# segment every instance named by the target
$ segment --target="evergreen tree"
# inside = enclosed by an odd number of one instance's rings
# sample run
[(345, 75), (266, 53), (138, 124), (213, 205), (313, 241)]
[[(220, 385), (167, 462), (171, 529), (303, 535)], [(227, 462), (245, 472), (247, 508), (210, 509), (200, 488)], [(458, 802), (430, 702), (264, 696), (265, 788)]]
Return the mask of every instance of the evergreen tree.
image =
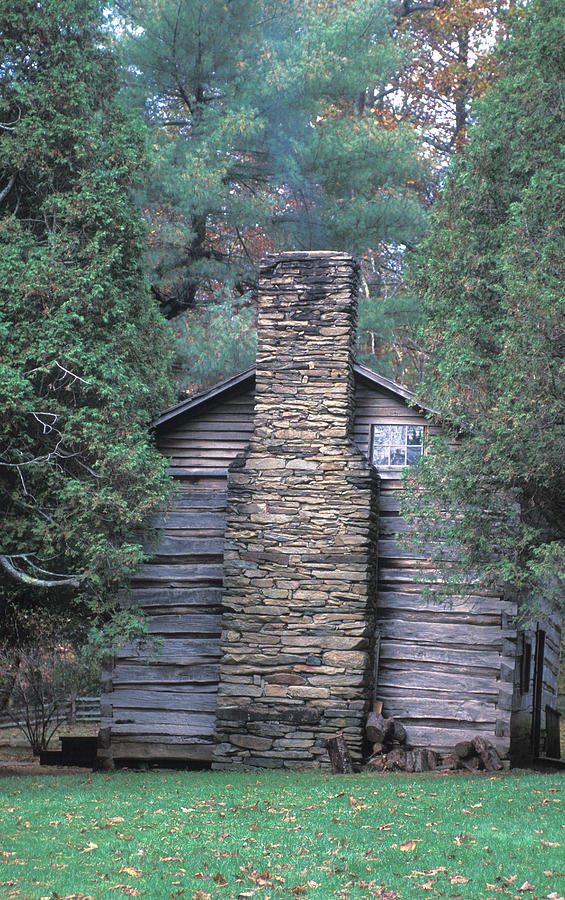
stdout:
[(477, 106), (478, 123), (472, 131), (469, 146), (454, 167), (428, 237), (419, 254), (417, 284), (423, 295), (425, 323), (423, 337), (431, 356), (422, 398), (441, 413), (447, 423), (462, 433), (461, 445), (454, 453), (445, 442), (433, 447), (420, 472), (415, 474), (412, 505), (418, 508), (418, 492), (431, 492), (439, 512), (430, 535), (454, 541), (460, 546), (465, 569), (481, 568), (483, 578), (493, 585), (508, 584), (531, 606), (535, 598), (558, 594), (562, 587), (565, 529), (565, 427), (563, 413), (565, 360), (563, 280), (564, 238), (564, 58), (562, 52), (565, 16), (561, 0), (533, 0), (514, 22), (513, 34), (500, 51), (504, 75)]
[(2, 385), (0, 400), (0, 474), (2, 614), (6, 630), (24, 635), (32, 617), (42, 618), (42, 611), (58, 605), (66, 611), (60, 625), (69, 624), (70, 601), (83, 601), (81, 617), (105, 611), (109, 594), (141, 558), (141, 550), (131, 533), (166, 493), (165, 467), (148, 440), (147, 427), (152, 415), (171, 400), (168, 365), (170, 353), (168, 331), (151, 298), (142, 263), (145, 230), (128, 197), (132, 183), (140, 176), (146, 162), (144, 125), (127, 112), (118, 98), (118, 68), (107, 44), (103, 18), (96, 0), (0, 0), (0, 329)]
[(140, 199), (150, 221), (154, 271), (153, 288), (166, 315), (175, 316), (200, 302), (242, 296), (254, 288), (257, 261), (265, 250), (339, 248), (363, 254), (386, 239), (403, 244), (422, 228), (422, 212), (414, 187), (421, 174), (411, 129), (380, 117), (368, 87), (385, 82), (398, 63), (391, 38), (388, 5), (380, 0), (273, 2), (266, 0), (238, 0), (225, 4), (207, 0), (145, 0), (118, 4), (132, 25), (127, 49), (132, 75), (149, 118), (158, 127), (159, 171)]

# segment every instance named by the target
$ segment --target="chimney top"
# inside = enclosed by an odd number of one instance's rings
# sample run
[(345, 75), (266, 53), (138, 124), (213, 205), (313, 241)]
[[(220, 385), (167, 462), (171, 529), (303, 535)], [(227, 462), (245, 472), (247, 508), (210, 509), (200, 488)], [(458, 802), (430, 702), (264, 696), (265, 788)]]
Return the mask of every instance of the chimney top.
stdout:
[(350, 254), (331, 251), (293, 251), (266, 257), (261, 264), (258, 311), (258, 341), (256, 391), (256, 435), (265, 444), (290, 450), (295, 441), (289, 439), (292, 430), (297, 440), (306, 438), (314, 446), (327, 441), (330, 433), (336, 438), (349, 439), (352, 421), (353, 381), (353, 352), (355, 341), (359, 266)]

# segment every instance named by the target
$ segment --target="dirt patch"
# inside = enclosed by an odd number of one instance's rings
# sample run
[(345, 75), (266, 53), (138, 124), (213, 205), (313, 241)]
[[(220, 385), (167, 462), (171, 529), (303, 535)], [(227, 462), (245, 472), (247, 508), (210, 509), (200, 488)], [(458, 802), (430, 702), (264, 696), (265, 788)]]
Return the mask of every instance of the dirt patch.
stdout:
[(56, 776), (66, 774), (76, 774), (85, 773), (89, 774), (93, 771), (91, 768), (63, 766), (45, 766), (40, 764), (38, 760), (32, 759), (31, 761), (25, 762), (4, 762), (0, 761), (0, 778), (15, 776)]

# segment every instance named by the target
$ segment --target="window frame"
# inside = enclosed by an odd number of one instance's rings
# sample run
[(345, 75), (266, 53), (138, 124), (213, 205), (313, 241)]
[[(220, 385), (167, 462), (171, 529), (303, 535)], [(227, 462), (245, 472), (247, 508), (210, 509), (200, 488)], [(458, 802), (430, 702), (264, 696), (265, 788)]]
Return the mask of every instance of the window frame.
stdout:
[[(406, 463), (399, 465), (390, 465), (377, 464), (374, 460), (375, 437), (376, 429), (382, 427), (414, 427), (422, 429), (422, 443), (421, 441), (422, 452), (419, 459), (425, 454), (427, 441), (428, 431), (426, 424), (412, 421), (389, 422), (373, 422), (370, 426), (369, 457), (369, 461), (374, 465), (378, 472), (384, 475), (397, 474), (405, 470), (410, 468), (418, 462), (412, 464)], [(408, 445), (406, 436), (405, 451), (405, 459), (406, 459)]]

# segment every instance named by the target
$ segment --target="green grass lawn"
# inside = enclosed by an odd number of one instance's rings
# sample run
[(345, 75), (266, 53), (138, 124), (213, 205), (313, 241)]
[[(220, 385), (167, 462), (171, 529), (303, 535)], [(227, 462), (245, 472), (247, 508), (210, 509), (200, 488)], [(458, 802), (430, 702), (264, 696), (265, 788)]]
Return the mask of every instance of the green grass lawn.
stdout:
[(307, 898), (461, 898), (565, 898), (565, 779), (560, 775), (520, 774), (497, 776), (333, 776), (320, 774), (226, 773), (162, 771), (135, 772), (123, 771), (109, 774), (3, 778), (0, 782), (0, 898), (112, 898), (120, 895), (203, 900), (210, 898)]

